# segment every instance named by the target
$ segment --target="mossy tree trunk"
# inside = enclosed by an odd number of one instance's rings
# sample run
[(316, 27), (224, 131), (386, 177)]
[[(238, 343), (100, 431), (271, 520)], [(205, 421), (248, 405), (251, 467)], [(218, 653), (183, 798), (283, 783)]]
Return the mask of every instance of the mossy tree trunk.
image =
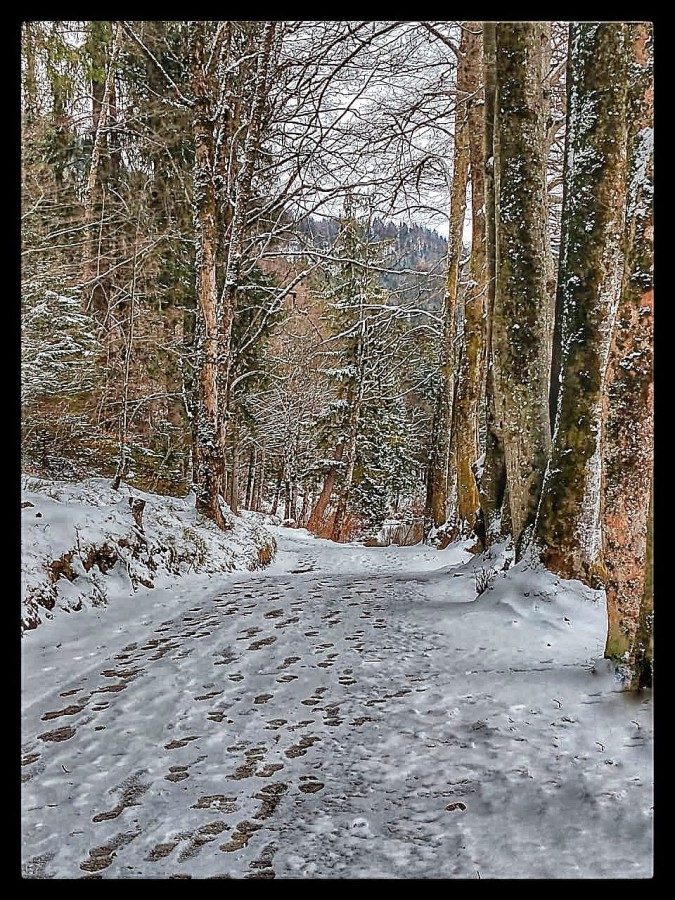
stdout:
[(456, 355), (455, 348), (459, 283), (459, 263), (462, 252), (462, 236), (465, 215), (469, 157), (467, 101), (469, 94), (469, 83), (467, 79), (467, 31), (463, 28), (457, 70), (453, 171), (450, 203), (446, 282), (442, 316), (443, 326), (438, 384), (432, 424), (431, 447), (427, 472), (427, 487), (425, 509), (426, 530), (439, 527), (445, 523), (448, 511), (448, 475), (450, 448), (450, 436)]
[(621, 294), (611, 337), (603, 411), (601, 516), (603, 541), (602, 550), (608, 613), (608, 632), (605, 655), (616, 660), (626, 687), (641, 687), (651, 682), (652, 559), (653, 431), (653, 123), (652, 28), (647, 22), (628, 25), (632, 54), (628, 92), (629, 104), (628, 167), (624, 245), (625, 261)]
[(549, 363), (549, 323), (553, 314), (547, 311), (546, 260), (548, 249), (546, 230), (547, 191), (546, 178), (546, 128), (544, 88), (544, 64), (547, 57), (548, 27), (535, 22), (496, 24), (496, 89), (494, 141), (496, 273), (492, 336), (492, 357), (497, 427), (503, 438), (510, 513), (516, 553), (521, 555), (534, 523), (550, 442), (548, 406)]
[(506, 469), (502, 436), (499, 430), (495, 410), (492, 341), (496, 273), (495, 196), (494, 165), (494, 120), (496, 89), (496, 25), (492, 22), (483, 22), (483, 74), (485, 98), (484, 113), (485, 175), (484, 183), (485, 201), (485, 268), (486, 288), (485, 353), (485, 402), (486, 432), (483, 468), (477, 472), (480, 504), (484, 522), (486, 543), (490, 544), (502, 536), (503, 527), (502, 514), (506, 485)]
[(466, 82), (468, 94), (466, 101), (471, 190), (472, 243), (471, 247), (470, 280), (464, 299), (464, 325), (462, 339), (462, 350), (457, 372), (455, 395), (452, 410), (451, 439), (451, 458), (456, 468), (455, 489), (456, 495), (451, 504), (454, 514), (457, 537), (466, 537), (473, 531), (480, 503), (477, 486), (472, 467), (479, 455), (479, 403), (484, 390), (484, 360), (486, 301), (485, 201), (485, 151), (481, 24), (477, 22), (466, 22), (464, 34)]
[(545, 564), (563, 576), (591, 580), (600, 554), (601, 420), (611, 330), (621, 292), (624, 249), (629, 29), (624, 23), (579, 23), (571, 25), (568, 68), (569, 94), (565, 200), (563, 209), (557, 307), (563, 319), (555, 328), (560, 337), (559, 387), (553, 441), (534, 533)]

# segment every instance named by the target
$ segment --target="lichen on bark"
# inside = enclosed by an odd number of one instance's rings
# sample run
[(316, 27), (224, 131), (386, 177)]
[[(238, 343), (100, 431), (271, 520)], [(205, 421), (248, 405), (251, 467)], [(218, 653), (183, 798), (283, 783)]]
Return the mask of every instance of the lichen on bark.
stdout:
[(547, 242), (545, 230), (547, 204), (544, 81), (544, 64), (548, 30), (542, 23), (498, 23), (496, 27), (496, 84), (494, 146), (495, 201), (495, 293), (491, 343), (496, 423), (503, 440), (511, 521), (518, 554), (523, 550), (521, 538), (534, 522), (550, 441), (548, 409), (548, 341)]
[(599, 562), (601, 443), (602, 406), (612, 324), (621, 291), (624, 245), (628, 70), (628, 25), (621, 23), (578, 23), (571, 25), (568, 71), (570, 77), (565, 198), (563, 210), (558, 286), (556, 333), (560, 340), (560, 371), (553, 440), (535, 527), (535, 538), (545, 563), (560, 574), (591, 582)]
[(649, 24), (637, 23), (628, 26), (632, 61), (630, 69), (628, 135), (628, 176), (625, 195), (626, 219), (623, 240), (625, 263), (620, 297), (611, 337), (603, 412), (603, 458), (601, 519), (603, 531), (603, 558), (608, 615), (608, 631), (605, 656), (617, 661), (617, 671), (628, 689), (651, 685), (653, 602), (652, 574), (653, 486), (653, 210), (653, 140), (652, 36)]

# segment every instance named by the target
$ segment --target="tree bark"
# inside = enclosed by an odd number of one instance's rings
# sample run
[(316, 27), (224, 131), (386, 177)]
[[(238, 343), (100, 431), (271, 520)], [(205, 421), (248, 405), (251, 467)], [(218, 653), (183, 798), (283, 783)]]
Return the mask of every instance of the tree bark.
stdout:
[(278, 507), (281, 496), (281, 492), (284, 476), (283, 466), (277, 478), (270, 514), (273, 516), (277, 516)]
[(218, 425), (220, 443), (224, 446), (230, 411), (230, 379), (232, 363), (232, 333), (237, 303), (237, 295), (241, 282), (245, 259), (245, 244), (247, 236), (247, 220), (249, 216), (253, 177), (260, 147), (264, 117), (264, 107), (269, 83), (272, 55), (277, 23), (272, 21), (263, 23), (254, 74), (254, 87), (250, 108), (247, 112), (248, 120), (241, 156), (241, 167), (235, 179), (233, 204), (230, 221), (224, 284), (221, 296), (219, 329), (220, 345), (219, 393), (225, 399), (221, 406)]
[(260, 509), (261, 496), (263, 489), (265, 474), (265, 451), (261, 449), (259, 455), (259, 460), (256, 466), (251, 510), (258, 512)]
[(653, 483), (652, 481), (647, 527), (644, 572), (644, 587), (638, 622), (638, 626), (630, 656), (631, 662), (631, 677), (630, 686), (636, 689), (652, 687), (653, 677)]
[(620, 23), (584, 24), (571, 25), (568, 76), (571, 80), (568, 115), (566, 204), (563, 209), (557, 307), (562, 310), (559, 388), (554, 435), (534, 534), (545, 565), (562, 575), (592, 581), (600, 553), (601, 447), (601, 421), (611, 329), (621, 293), (623, 270), (627, 141), (628, 25)]
[(231, 463), (229, 483), (229, 505), (232, 512), (235, 516), (239, 514), (239, 430), (236, 426), (232, 431), (231, 438)]
[(100, 101), (96, 96), (92, 96), (93, 142), (91, 159), (83, 197), (84, 215), (87, 236), (86, 241), (84, 264), (84, 281), (89, 289), (90, 303), (96, 294), (94, 281), (97, 269), (96, 260), (96, 230), (94, 226), (96, 188), (101, 156), (106, 134), (106, 128), (114, 86), (113, 80), (116, 63), (121, 49), (123, 34), (122, 25), (118, 23)]
[(480, 503), (477, 486), (472, 467), (479, 456), (479, 405), (484, 386), (485, 300), (485, 193), (484, 180), (485, 166), (483, 81), (482, 72), (482, 40), (479, 22), (467, 22), (465, 32), (465, 65), (468, 96), (466, 101), (471, 187), (472, 237), (470, 279), (464, 302), (463, 350), (458, 368), (456, 390), (452, 410), (451, 441), (451, 456), (456, 468), (455, 489), (457, 494), (451, 505), (455, 513), (456, 537), (465, 537), (472, 532)]
[(311, 505), (311, 493), (307, 483), (303, 483), (302, 488), (302, 500), (298, 523), (299, 527), (305, 527)]
[(289, 516), (293, 521), (297, 523), (298, 513), (297, 504), (298, 506), (298, 485), (296, 469), (296, 461), (297, 457), (294, 457), (290, 489), (290, 511)]
[(496, 277), (492, 342), (495, 408), (499, 431), (503, 434), (511, 519), (517, 556), (521, 556), (535, 519), (550, 442), (548, 407), (549, 361), (547, 323), (553, 314), (547, 312), (546, 267), (546, 217), (547, 201), (544, 100), (543, 96), (544, 64), (547, 30), (541, 23), (498, 23), (496, 29), (495, 178), (496, 243)]
[[(556, 285), (552, 339), (551, 372), (549, 394), (549, 415), (551, 434), (554, 435), (557, 407), (560, 388), (562, 360), (562, 331), (563, 311), (565, 294)], [(566, 126), (565, 137), (565, 146), (563, 164), (562, 205), (563, 211), (569, 206), (568, 185), (570, 177), (569, 164), (572, 158), (570, 140), (570, 128)], [(571, 62), (570, 56), (571, 52), (572, 26), (570, 26), (570, 32), (568, 38), (568, 56), (566, 86), (566, 96), (567, 123), (569, 126), (569, 116), (571, 91), (573, 79), (569, 69)], [(562, 247), (560, 255), (562, 258)]]
[(485, 244), (486, 310), (485, 333), (485, 399), (486, 433), (483, 468), (477, 470), (479, 495), (485, 530), (485, 541), (487, 545), (501, 539), (506, 530), (503, 513), (507, 478), (502, 435), (496, 418), (492, 343), (496, 276), (496, 229), (494, 159), (495, 154), (494, 137), (496, 90), (496, 26), (494, 22), (483, 22), (483, 68), (485, 96), (484, 119), (485, 153)]
[(608, 616), (608, 632), (605, 655), (615, 660), (626, 687), (635, 688), (651, 684), (651, 621), (653, 614), (651, 575), (652, 558), (653, 448), (654, 433), (653, 402), (653, 133), (652, 27), (647, 22), (628, 25), (632, 54), (628, 95), (629, 102), (628, 169), (623, 281), (617, 314), (613, 323), (603, 407), (601, 516), (603, 541), (602, 545)]
[[(38, 86), (36, 60), (37, 41), (36, 37), (37, 31), (35, 23), (26, 20), (22, 25), (22, 53), (25, 60), (25, 70), (22, 81), (22, 99), (23, 125), (28, 126), (34, 123), (37, 117), (38, 107)], [(23, 134), (24, 139), (29, 135)]]
[(361, 321), (359, 325), (359, 335), (356, 351), (356, 358), (357, 380), (354, 390), (350, 391), (349, 401), (350, 407), (346, 448), (346, 464), (332, 529), (332, 541), (342, 541), (344, 524), (354, 473), (357, 450), (357, 443), (365, 385), (365, 370), (367, 350), (366, 345), (366, 324), (361, 310)]
[(216, 275), (217, 225), (216, 193), (213, 175), (214, 143), (213, 114), (211, 107), (212, 85), (206, 70), (206, 22), (197, 22), (194, 27), (192, 74), (194, 103), (193, 114), (193, 133), (195, 148), (193, 176), (193, 212), (196, 258), (196, 290), (199, 313), (198, 328), (198, 393), (195, 411), (195, 463), (194, 472), (197, 508), (209, 517), (221, 528), (225, 529), (225, 521), (220, 505), (224, 463), (219, 417), (219, 317)]
[(457, 313), (459, 282), (459, 264), (463, 247), (463, 229), (465, 216), (469, 158), (467, 101), (470, 86), (467, 69), (467, 30), (463, 28), (457, 71), (453, 170), (450, 204), (446, 283), (442, 315), (443, 329), (437, 392), (432, 425), (431, 448), (427, 473), (427, 487), (425, 509), (426, 530), (439, 527), (445, 523), (448, 513), (448, 473), (450, 461), (450, 436), (456, 355)]
[(344, 451), (344, 444), (340, 443), (337, 447), (335, 452), (334, 463), (326, 473), (321, 491), (307, 523), (307, 529), (314, 533), (319, 533), (324, 525), (325, 515), (337, 478)]
[(251, 445), (249, 452), (249, 457), (244, 505), (245, 508), (250, 510), (252, 502), (254, 482), (254, 477), (256, 462), (257, 451), (255, 447)]

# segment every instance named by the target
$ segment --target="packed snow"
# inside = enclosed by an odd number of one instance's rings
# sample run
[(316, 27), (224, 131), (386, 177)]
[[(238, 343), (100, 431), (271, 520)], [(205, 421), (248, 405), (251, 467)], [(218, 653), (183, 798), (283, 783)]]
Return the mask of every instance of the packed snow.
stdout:
[(35, 878), (644, 878), (652, 875), (652, 693), (624, 694), (602, 659), (606, 622), (603, 595), (522, 562), (509, 567), (509, 555), (498, 547), (489, 558), (471, 555), (463, 543), (439, 551), (425, 546), (371, 548), (316, 539), (303, 530), (272, 528), (280, 550), (264, 571), (185, 575), (172, 584), (117, 594), (108, 605), (55, 616), (23, 636), (22, 791), (22, 863), (24, 876)]

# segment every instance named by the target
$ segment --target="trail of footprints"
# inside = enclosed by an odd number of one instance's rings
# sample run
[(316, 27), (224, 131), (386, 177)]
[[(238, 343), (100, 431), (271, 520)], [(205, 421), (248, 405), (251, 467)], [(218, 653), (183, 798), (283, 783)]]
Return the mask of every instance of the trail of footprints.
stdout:
[[(332, 629), (341, 625), (344, 605), (361, 606), (361, 620), (371, 628), (386, 629), (386, 621), (373, 615), (385, 607), (375, 606), (369, 596), (376, 590), (362, 581), (354, 581), (346, 597), (336, 597), (333, 608), (318, 616), (309, 606), (325, 600), (323, 583), (310, 586), (304, 599), (285, 604), (281, 592), (297, 590), (297, 584), (283, 584), (256, 601), (256, 595), (235, 584), (228, 595), (214, 598), (212, 607), (194, 607), (179, 620), (165, 620), (144, 644), (129, 643), (114, 658), (114, 665), (99, 672), (104, 681), (90, 691), (74, 687), (61, 693), (66, 700), (63, 708), (44, 712), (43, 721), (66, 721), (36, 737), (44, 745), (70, 740), (77, 733), (78, 717), (84, 712), (99, 713), (108, 708), (113, 696), (126, 690), (130, 683), (146, 674), (146, 666), (176, 651), (173, 661), (188, 657), (194, 648), (184, 645), (190, 639), (207, 638), (226, 616), (237, 616), (236, 623), (246, 618), (260, 603), (270, 605), (262, 617), (272, 632), (250, 625), (237, 629), (233, 646), (213, 650), (213, 665), (229, 667), (219, 671), (231, 682), (243, 682), (247, 676), (236, 668), (248, 654), (264, 654), (264, 665), (281, 688), (299, 677), (291, 670), (298, 665), (318, 671), (333, 668), (342, 653), (330, 637)], [(312, 724), (333, 728), (343, 725), (340, 702), (328, 697), (329, 687), (320, 685), (299, 702), (311, 717), (291, 721), (269, 713), (275, 695), (266, 690), (251, 697), (251, 712), (265, 718), (264, 730), (272, 733), (273, 741), (251, 746), (244, 740), (225, 748), (236, 758), (227, 777), (233, 784), (233, 794), (200, 795), (190, 808), (204, 810), (211, 820), (192, 832), (177, 832), (174, 837), (153, 847), (146, 856), (148, 863), (176, 857), (177, 862), (189, 861), (227, 832), (227, 839), (218, 845), (220, 852), (231, 854), (243, 850), (267, 820), (271, 818), (289, 790), (289, 781), (272, 781), (256, 786), (247, 797), (234, 787), (238, 781), (274, 779), (292, 761), (304, 757), (322, 738), (311, 730)], [(80, 865), (85, 877), (103, 877), (98, 873), (111, 865), (118, 852), (141, 832), (121, 832), (104, 844), (92, 848)], [(189, 734), (170, 739), (161, 750), (168, 755), (164, 781), (178, 784), (190, 778), (190, 769), (207, 756), (171, 763), (172, 751), (184, 750), (199, 740), (200, 734)], [(119, 798), (111, 808), (94, 814), (92, 824), (121, 817), (128, 808), (139, 805), (151, 786), (134, 777), (118, 787)], [(316, 619), (318, 627), (303, 631), (304, 638), (317, 638), (306, 661), (299, 656), (275, 653), (276, 631), (282, 631)], [(208, 702), (224, 694), (224, 688), (193, 694), (194, 703), (205, 705), (205, 728), (227, 727), (230, 734), (235, 721), (228, 716), (228, 707), (218, 708)], [(258, 856), (249, 861), (250, 877), (274, 878), (273, 861), (278, 845), (263, 841)], [(343, 657), (363, 650), (366, 629), (355, 628), (341, 638)], [(312, 774), (296, 775), (296, 796), (319, 794), (326, 785)], [(27, 779), (40, 772), (39, 743), (25, 746), (21, 764), (28, 769)], [(224, 818), (212, 819), (213, 814), (235, 818), (242, 801), (257, 800), (258, 810), (231, 826)], [(343, 691), (358, 683), (348, 665), (331, 682)], [(403, 690), (372, 699), (364, 704), (370, 707), (409, 692)], [(370, 715), (354, 716), (347, 726), (360, 727), (373, 720)], [(178, 872), (170, 877), (192, 877)], [(97, 730), (105, 730), (105, 725), (92, 725)], [(94, 714), (86, 723), (97, 721)]]

